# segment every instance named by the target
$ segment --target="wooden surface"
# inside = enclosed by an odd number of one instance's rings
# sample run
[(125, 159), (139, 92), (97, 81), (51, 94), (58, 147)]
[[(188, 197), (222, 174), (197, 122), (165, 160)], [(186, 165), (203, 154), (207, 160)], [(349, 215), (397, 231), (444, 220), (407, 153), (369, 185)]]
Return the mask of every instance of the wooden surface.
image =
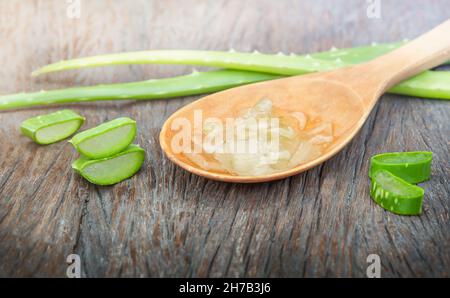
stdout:
[[(83, 277), (366, 277), (367, 255), (375, 253), (381, 257), (381, 275), (385, 277), (450, 277), (449, 164), (450, 102), (386, 95), (381, 100), (360, 133), (342, 152), (328, 162), (305, 173), (281, 181), (252, 185), (238, 185), (210, 181), (190, 174), (172, 164), (163, 156), (158, 143), (158, 135), (164, 120), (179, 108), (198, 97), (135, 103), (131, 101), (73, 105), (69, 106), (87, 117), (86, 128), (120, 115), (134, 117), (139, 123), (138, 143), (146, 149), (147, 159), (141, 171), (132, 179), (112, 187), (99, 187), (89, 184), (71, 170), (70, 163), (78, 156), (67, 142), (44, 147), (35, 145), (17, 132), (21, 121), (31, 116), (56, 110), (62, 106), (0, 112), (0, 276), (64, 277), (67, 266), (65, 258), (72, 253), (80, 254)], [(61, 73), (33, 79), (28, 75), (32, 70), (47, 63), (69, 58), (102, 53), (149, 49), (227, 49), (306, 53), (338, 47), (393, 41), (416, 36), (450, 17), (447, 1), (381, 1), (381, 19), (367, 18), (367, 1), (283, 1), (260, 0), (240, 1), (131, 1), (81, 0), (81, 19), (68, 19), (66, 1), (0, 0), (0, 94), (81, 85), (138, 80), (170, 76), (190, 71), (191, 67), (173, 66), (122, 66)], [(367, 175), (369, 157), (376, 152), (430, 149), (434, 154), (431, 180), (421, 185), (425, 188), (424, 213), (418, 217), (402, 217), (384, 211), (370, 199)]]

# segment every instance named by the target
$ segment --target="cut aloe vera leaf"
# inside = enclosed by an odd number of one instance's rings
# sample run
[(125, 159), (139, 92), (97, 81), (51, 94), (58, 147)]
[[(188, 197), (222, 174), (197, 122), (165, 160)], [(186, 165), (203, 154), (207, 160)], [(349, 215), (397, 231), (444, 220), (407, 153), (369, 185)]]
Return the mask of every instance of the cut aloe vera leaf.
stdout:
[(136, 121), (127, 117), (121, 117), (105, 123), (77, 134), (69, 141), (75, 148), (78, 152), (87, 157), (93, 159), (97, 159), (111, 156), (117, 154), (129, 146), (133, 141), (136, 135), (137, 128), (136, 127)]
[(145, 157), (145, 151), (138, 145), (133, 144), (128, 146), (125, 150), (115, 155), (109, 157), (98, 159), (90, 159), (84, 156), (81, 157), (72, 164), (72, 168), (77, 171), (80, 175), (93, 184), (102, 185), (112, 185), (118, 183), (131, 177), (137, 173), (143, 164)]
[(400, 83), (392, 88), (388, 91), (389, 93), (419, 97), (438, 99), (450, 99), (450, 71), (432, 71), (426, 71), (407, 80)]
[(392, 51), (405, 43), (404, 42), (385, 44), (376, 44), (354, 48), (334, 49), (330, 51), (307, 55), (265, 54), (255, 51), (251, 53), (228, 51), (174, 50), (157, 50), (99, 55), (61, 61), (44, 66), (37, 70), (33, 71), (32, 75), (36, 76), (48, 73), (69, 70), (93, 67), (117, 65), (142, 64), (178, 64), (206, 66), (285, 75), (294, 75), (335, 69), (357, 63), (365, 62)]
[(47, 73), (75, 69), (113, 65), (134, 64), (180, 64), (216, 67), (286, 75), (296, 75), (339, 68), (345, 66), (343, 62), (339, 60), (334, 61), (319, 59), (315, 59), (310, 56), (295, 56), (262, 54), (258, 52), (249, 53), (239, 52), (210, 51), (192, 50), (153, 50), (151, 51), (129, 52), (94, 56), (63, 61), (45, 66), (33, 72), (32, 75), (36, 76)]
[(431, 170), (432, 152), (424, 151), (418, 151), (416, 152), (398, 152), (378, 154), (371, 158), (369, 173), (369, 177), (372, 177), (375, 172), (381, 169), (386, 170), (406, 181), (410, 183), (419, 183), (429, 179)]
[(400, 178), (385, 170), (378, 170), (373, 175), (371, 182), (371, 189), (370, 193), (375, 202), (385, 209), (393, 213), (404, 215), (417, 215), (421, 213), (422, 209), (422, 202), (424, 194), (424, 190), (416, 185), (411, 184)]
[[(31, 93), (22, 93), (0, 96), (0, 110), (24, 108), (33, 106), (106, 100), (121, 100), (136, 99), (141, 100), (158, 99), (201, 94), (219, 91), (246, 84), (275, 79), (283, 77), (283, 75), (234, 70), (220, 70), (218, 71), (196, 72), (192, 74), (169, 78), (129, 83), (123, 83), (72, 88)], [(388, 92), (393, 93), (419, 97), (441, 99), (450, 99), (450, 71), (426, 71), (395, 86)], [(315, 60), (328, 62), (338, 60), (342, 61), (337, 66), (341, 67), (370, 60), (390, 51), (401, 45), (401, 43), (383, 44), (345, 49), (341, 49), (303, 56), (302, 60), (306, 59), (314, 65)], [(71, 63), (67, 64), (60, 62), (55, 68), (51, 65), (34, 73), (36, 74), (90, 66), (83, 63)], [(239, 59), (227, 67), (240, 68)], [(191, 63), (192, 61), (179, 60), (174, 58), (178, 64)], [(317, 67), (308, 71), (320, 71), (323, 65), (319, 63)], [(298, 68), (296, 74), (306, 73), (307, 69)], [(215, 61), (206, 60), (209, 66), (217, 65)], [(156, 60), (152, 63), (163, 63), (164, 61)], [(279, 61), (274, 61), (267, 65), (268, 67), (274, 63), (279, 63)], [(299, 56), (292, 55), (289, 59), (295, 59)], [(104, 61), (102, 62), (114, 64), (114, 61)]]
[(345, 48), (339, 49), (333, 48), (329, 51), (316, 53), (310, 55), (314, 58), (333, 61), (338, 59), (347, 64), (356, 64), (366, 62), (388, 53), (401, 46), (407, 44), (403, 40), (402, 42), (379, 44), (374, 43), (371, 45), (354, 47), (352, 48)]
[[(284, 75), (271, 74), (247, 71), (231, 70), (218, 70), (220, 71), (197, 72), (187, 75), (169, 78), (130, 83), (124, 83), (73, 88), (37, 92), (33, 93), (22, 93), (0, 96), (0, 110), (23, 108), (41, 105), (58, 104), (72, 102), (81, 102), (105, 100), (150, 99), (158, 99), (201, 94), (219, 91), (229, 88), (251, 83), (280, 78)], [(389, 92), (393, 93), (427, 98), (450, 99), (450, 73), (445, 71), (427, 71), (417, 76), (407, 80), (392, 88)], [(398, 47), (401, 43), (394, 44), (383, 44), (345, 49), (341, 49), (304, 56), (302, 57), (310, 61), (319, 60), (341, 60), (340, 67), (351, 64), (365, 62)], [(306, 69), (298, 69), (298, 74), (305, 73)], [(49, 66), (45, 72), (51, 72), (53, 68)], [(289, 59), (294, 59), (299, 56), (292, 55)], [(82, 62), (78, 67), (87, 67)], [(216, 64), (208, 60), (204, 63)], [(229, 67), (239, 67), (238, 63)], [(185, 61), (177, 60), (180, 65)], [(313, 71), (320, 71), (320, 63), (318, 68)]]
[(111, 100), (125, 100), (129, 99), (142, 100), (159, 99), (201, 94), (219, 91), (233, 87), (251, 83), (280, 78), (283, 76), (263, 73), (233, 70), (219, 70), (217, 71), (199, 72), (195, 71), (190, 74), (181, 76), (128, 83), (120, 83), (103, 85), (79, 87), (56, 90), (43, 91), (32, 93), (22, 93), (10, 95), (0, 96), (0, 110), (24, 108), (41, 105), (59, 104), (68, 103), (79, 103), (92, 101)]
[(85, 118), (71, 110), (62, 110), (56, 112), (27, 119), (21, 125), (21, 131), (23, 135), (27, 136), (38, 144), (45, 145), (57, 142), (67, 138), (76, 132), (84, 122)]
[[(168, 78), (129, 83), (123, 83), (54, 90), (32, 93), (23, 93), (0, 96), (0, 110), (25, 108), (34, 106), (69, 103), (80, 103), (92, 101), (115, 100), (144, 100), (161, 99), (202, 94), (219, 91), (246, 84), (281, 78), (283, 76), (255, 72), (231, 70), (221, 70), (217, 71), (197, 72), (187, 75)], [(426, 71), (419, 75), (402, 82), (389, 90), (389, 93), (436, 99), (450, 99), (450, 71)]]

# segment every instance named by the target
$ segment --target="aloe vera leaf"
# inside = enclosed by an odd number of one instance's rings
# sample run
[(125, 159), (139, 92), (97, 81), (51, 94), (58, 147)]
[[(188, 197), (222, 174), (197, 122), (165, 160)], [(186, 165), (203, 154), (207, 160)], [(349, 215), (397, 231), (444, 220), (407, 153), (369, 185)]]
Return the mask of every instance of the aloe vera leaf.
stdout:
[[(0, 96), (0, 110), (23, 108), (41, 105), (84, 102), (104, 100), (124, 100), (131, 99), (144, 100), (159, 99), (202, 94), (219, 91), (246, 84), (264, 81), (284, 77), (279, 75), (231, 70), (218, 70), (220, 71), (199, 72), (192, 74), (170, 78), (129, 83), (124, 83), (73, 88), (38, 92), (34, 93), (24, 93)], [(450, 99), (450, 72), (444, 71), (427, 71), (419, 75), (400, 83), (388, 92), (392, 93), (420, 97), (440, 99)]]
[(396, 94), (412, 96), (417, 97), (421, 97), (439, 99), (450, 99), (450, 71), (426, 71), (420, 74), (402, 82), (390, 89), (388, 92)]
[(23, 108), (41, 105), (85, 102), (103, 100), (150, 99), (161, 99), (166, 98), (201, 94), (218, 91), (245, 84), (280, 78), (280, 75), (233, 70), (217, 70), (219, 71), (201, 72), (194, 72), (190, 74), (176, 77), (129, 83), (123, 83), (72, 88), (56, 90), (44, 91), (33, 93), (22, 93), (11, 95), (0, 96), (0, 110)]
[[(72, 102), (81, 102), (103, 100), (142, 99), (160, 99), (180, 96), (195, 95), (218, 91), (245, 84), (280, 78), (281, 75), (234, 70), (221, 70), (206, 72), (196, 72), (192, 74), (171, 78), (138, 82), (73, 88), (32, 93), (24, 93), (0, 96), (0, 110), (16, 108), (22, 108), (39, 105), (58, 104)], [(427, 71), (396, 86), (391, 91), (392, 93), (431, 98), (450, 99), (450, 73), (445, 71)], [(372, 59), (389, 51), (390, 47), (400, 46), (400, 43), (334, 50), (311, 55), (318, 56), (322, 59), (340, 59), (345, 63), (357, 63)]]
[(422, 202), (424, 194), (424, 190), (417, 186), (409, 183), (387, 171), (381, 169), (374, 173), (371, 180), (371, 188), (370, 193), (375, 202), (385, 209), (393, 213), (404, 215), (419, 215), (422, 211)]
[[(202, 94), (219, 91), (242, 85), (280, 78), (284, 76), (262, 73), (233, 70), (218, 70), (220, 71), (197, 72), (193, 74), (169, 78), (136, 82), (73, 88), (38, 92), (34, 93), (24, 93), (0, 96), (0, 110), (23, 108), (41, 105), (72, 103), (106, 100), (124, 100), (131, 99), (144, 100), (159, 99)], [(392, 93), (420, 97), (440, 99), (450, 99), (450, 72), (444, 71), (427, 71), (397, 85), (388, 92)]]
[(370, 162), (369, 177), (373, 177), (375, 172), (381, 169), (386, 170), (398, 177), (410, 183), (419, 183), (429, 179), (431, 170), (432, 152), (426, 151), (417, 151), (415, 152), (397, 152), (377, 154), (372, 157)]
[[(371, 45), (348, 48), (337, 49), (333, 47), (332, 49), (328, 51), (311, 54), (313, 58), (324, 60), (334, 60), (339, 59), (346, 64), (357, 64), (367, 62), (381, 56), (386, 54), (394, 50), (407, 43), (407, 41), (400, 41), (402, 42), (380, 44), (374, 43)], [(450, 64), (450, 61), (443, 64)]]
[(136, 135), (137, 130), (135, 121), (127, 117), (121, 117), (102, 124), (98, 126), (79, 133), (77, 134), (69, 141), (79, 153), (91, 159), (96, 159), (108, 157), (118, 153), (130, 145), (133, 141)]
[(346, 65), (341, 61), (330, 61), (319, 59), (315, 59), (310, 56), (282, 55), (276, 55), (264, 54), (257, 52), (250, 53), (234, 52), (189, 50), (164, 50), (160, 51), (146, 51), (101, 55), (62, 61), (45, 66), (33, 72), (32, 75), (36, 76), (47, 73), (81, 68), (127, 64), (178, 64), (219, 67), (229, 69), (234, 69), (285, 75), (297, 75), (301, 74), (335, 69)]
[(341, 60), (344, 64), (356, 64), (366, 62), (388, 53), (393, 50), (405, 44), (407, 42), (403, 41), (403, 42), (390, 43), (382, 44), (375, 44), (350, 48), (337, 49), (333, 47), (332, 49), (328, 51), (311, 54), (313, 58), (324, 60), (329, 60), (333, 61), (337, 59)]
[(20, 127), (22, 134), (30, 138), (38, 144), (43, 145), (51, 144), (65, 139), (73, 134), (81, 127), (85, 120), (85, 118), (71, 110), (62, 110), (56, 112), (44, 115), (40, 115), (26, 120), (22, 123)]
[(113, 185), (129, 178), (135, 175), (139, 170), (141, 168), (145, 158), (145, 151), (137, 145), (133, 144), (130, 145), (124, 150), (112, 156), (99, 159), (90, 159), (84, 156), (73, 162), (72, 168), (88, 181), (94, 184), (101, 185)]
[(62, 61), (47, 65), (33, 72), (32, 76), (36, 76), (47, 73), (91, 67), (131, 64), (178, 64), (208, 66), (232, 69), (287, 75), (294, 75), (335, 69), (357, 63), (366, 62), (389, 52), (404, 44), (405, 42), (384, 44), (375, 44), (368, 46), (340, 49), (333, 49), (329, 51), (307, 55), (263, 54), (258, 52), (248, 53), (231, 51), (227, 52), (221, 51), (175, 50), (145, 51), (100, 55)]
[[(130, 83), (124, 83), (44, 91), (33, 93), (23, 93), (0, 96), (0, 110), (24, 108), (43, 105), (84, 102), (106, 100), (125, 100), (132, 99), (141, 100), (160, 99), (192, 95), (196, 95), (219, 91), (242, 85), (280, 78), (284, 76), (262, 73), (233, 70), (220, 70), (218, 71), (199, 72), (192, 74), (170, 78)], [(392, 93), (420, 97), (440, 99), (450, 99), (450, 71), (427, 71), (419, 75), (402, 82), (388, 91)]]

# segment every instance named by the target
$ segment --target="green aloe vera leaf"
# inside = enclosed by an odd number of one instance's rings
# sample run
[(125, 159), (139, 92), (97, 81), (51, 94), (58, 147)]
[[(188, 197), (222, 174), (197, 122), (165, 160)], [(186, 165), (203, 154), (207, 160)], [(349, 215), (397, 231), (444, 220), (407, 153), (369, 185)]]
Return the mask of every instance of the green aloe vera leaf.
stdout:
[(139, 82), (114, 84), (72, 88), (31, 93), (22, 93), (11, 95), (0, 96), (0, 110), (23, 108), (41, 105), (88, 102), (90, 101), (109, 100), (118, 100), (135, 99), (139, 100), (160, 99), (192, 95), (196, 95), (224, 90), (229, 88), (246, 84), (280, 78), (283, 76), (270, 74), (235, 70), (217, 70), (219, 71), (201, 72), (194, 72), (190, 74), (176, 77), (143, 81)]
[(51, 144), (65, 139), (73, 134), (81, 127), (85, 120), (86, 119), (73, 111), (67, 109), (44, 115), (41, 115), (25, 120), (20, 127), (22, 134), (30, 138), (38, 144), (43, 145)]
[(334, 69), (345, 66), (343, 62), (338, 60), (334, 61), (313, 58), (309, 55), (305, 56), (296, 56), (263, 54), (258, 52), (251, 53), (235, 52), (190, 50), (164, 50), (160, 51), (153, 51), (131, 52), (95, 56), (62, 61), (45, 66), (33, 72), (32, 75), (36, 76), (47, 73), (75, 69), (94, 67), (127, 64), (178, 64), (219, 67), (229, 69), (234, 69), (286, 75), (297, 75), (301, 74)]
[(333, 48), (329, 51), (322, 52), (311, 54), (312, 57), (317, 59), (328, 60), (334, 61), (334, 60), (338, 59), (347, 64), (356, 64), (366, 62), (388, 53), (397, 48), (405, 44), (407, 42), (396, 42), (398, 43), (375, 44), (350, 48), (346, 48), (340, 49)]
[(422, 211), (422, 202), (424, 194), (424, 190), (417, 186), (409, 183), (387, 171), (382, 169), (375, 172), (372, 176), (370, 193), (375, 202), (385, 209), (393, 213), (403, 215), (419, 215)]
[(432, 98), (437, 99), (450, 99), (450, 71), (426, 71), (400, 83), (389, 90), (389, 93), (418, 97)]
[[(23, 93), (11, 95), (0, 96), (0, 110), (23, 108), (41, 105), (72, 103), (77, 103), (104, 100), (124, 100), (131, 99), (142, 100), (161, 99), (202, 94), (219, 91), (242, 85), (280, 78), (284, 76), (270, 74), (233, 70), (217, 70), (219, 71), (199, 72), (187, 75), (169, 78), (130, 83), (124, 83), (54, 90), (34, 93)], [(444, 71), (427, 71), (397, 85), (389, 91), (391, 93), (439, 99), (450, 99), (450, 72)]]
[(410, 183), (419, 183), (429, 179), (431, 170), (432, 152), (426, 151), (417, 151), (415, 152), (397, 152), (378, 154), (373, 156), (370, 162), (369, 177), (373, 177), (376, 172), (381, 169), (386, 170), (393, 174)]
[(100, 55), (62, 61), (47, 65), (33, 72), (32, 75), (36, 76), (47, 73), (91, 67), (131, 64), (178, 64), (208, 66), (224, 68), (277, 74), (284, 75), (297, 75), (308, 73), (335, 69), (350, 65), (368, 61), (394, 50), (405, 43), (400, 41), (399, 43), (383, 44), (342, 49), (335, 49), (325, 52), (308, 55), (263, 54), (258, 52), (249, 53), (229, 51), (171, 50), (131, 52), (112, 54)]
[(131, 144), (124, 150), (112, 156), (99, 159), (90, 159), (84, 156), (81, 157), (72, 164), (72, 168), (78, 172), (83, 177), (90, 182), (97, 185), (113, 185), (129, 178), (135, 175), (139, 170), (141, 168), (145, 158), (145, 152), (139, 145)]
[[(370, 45), (365, 46), (361, 46), (350, 48), (346, 48), (338, 49), (333, 47), (331, 50), (312, 54), (310, 55), (314, 58), (324, 60), (334, 60), (339, 59), (346, 64), (357, 64), (367, 62), (390, 52), (406, 44), (408, 41), (400, 41), (402, 42), (390, 43), (384, 43), (380, 44), (374, 43)], [(443, 64), (450, 64), (450, 61)]]
[(121, 117), (102, 124), (98, 126), (76, 134), (69, 142), (72, 144), (79, 153), (91, 159), (96, 159), (103, 158), (114, 155), (122, 151), (132, 143), (136, 135), (137, 129), (135, 121), (127, 117)]
[[(102, 100), (153, 99), (160, 99), (181, 96), (196, 95), (224, 90), (233, 87), (251, 83), (280, 78), (283, 75), (278, 75), (246, 71), (232, 70), (218, 70), (220, 71), (199, 72), (177, 77), (131, 83), (126, 83), (73, 88), (32, 93), (23, 93), (0, 96), (0, 110), (52, 104), (73, 103)], [(427, 71), (419, 75), (403, 82), (391, 89), (392, 93), (423, 97), (443, 99), (450, 99), (450, 72), (442, 71)], [(318, 56), (322, 59), (334, 60), (341, 59), (344, 64), (363, 62), (374, 58), (387, 52), (390, 47), (394, 48), (401, 43), (334, 50), (315, 54), (306, 59)]]

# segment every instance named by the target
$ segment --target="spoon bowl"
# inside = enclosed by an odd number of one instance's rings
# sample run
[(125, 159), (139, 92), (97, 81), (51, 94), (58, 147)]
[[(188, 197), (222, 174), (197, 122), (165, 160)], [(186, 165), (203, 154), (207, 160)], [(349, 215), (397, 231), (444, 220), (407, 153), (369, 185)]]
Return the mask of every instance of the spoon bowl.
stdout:
[[(171, 161), (190, 172), (210, 179), (229, 182), (248, 183), (263, 182), (285, 178), (307, 170), (324, 162), (336, 154), (349, 143), (362, 127), (380, 96), (392, 86), (405, 79), (444, 62), (450, 58), (450, 21), (447, 21), (426, 34), (393, 52), (367, 63), (333, 71), (286, 78), (243, 86), (216, 93), (202, 98), (178, 110), (165, 122), (160, 135), (160, 143), (163, 150)], [(333, 124), (333, 140), (318, 157), (310, 161), (276, 173), (254, 176), (240, 176), (231, 174), (205, 170), (189, 160), (184, 154), (174, 150), (173, 141), (178, 131), (180, 119), (187, 123), (195, 123), (196, 114), (201, 113), (202, 120), (213, 117), (222, 121), (226, 118), (237, 118), (240, 112), (255, 105), (259, 101), (265, 98), (271, 99), (274, 108), (288, 112), (301, 112), (311, 117), (320, 119)]]
[[(168, 158), (177, 165), (195, 174), (215, 180), (246, 183), (270, 181), (284, 178), (307, 170), (321, 163), (334, 155), (351, 140), (363, 123), (362, 119), (365, 111), (361, 97), (350, 88), (341, 84), (319, 78), (314, 74), (298, 78), (294, 77), (249, 85), (231, 89), (207, 96), (188, 105), (174, 113), (166, 122), (160, 134), (160, 142)], [(237, 176), (230, 174), (213, 172), (202, 169), (187, 158), (182, 154), (174, 152), (171, 142), (177, 131), (172, 129), (174, 121), (178, 119), (188, 119), (192, 124), (194, 120), (193, 110), (202, 111), (202, 119), (213, 117), (218, 118), (225, 122), (225, 117), (237, 118), (240, 112), (255, 105), (261, 98), (270, 98), (275, 108), (280, 108), (289, 113), (299, 111), (313, 117), (319, 117), (325, 121), (333, 124), (334, 131), (332, 143), (327, 147), (323, 155), (316, 159), (285, 171), (262, 176)], [(324, 94), (323, 90), (334, 93), (332, 97)], [(322, 102), (326, 100), (326, 105)]]

